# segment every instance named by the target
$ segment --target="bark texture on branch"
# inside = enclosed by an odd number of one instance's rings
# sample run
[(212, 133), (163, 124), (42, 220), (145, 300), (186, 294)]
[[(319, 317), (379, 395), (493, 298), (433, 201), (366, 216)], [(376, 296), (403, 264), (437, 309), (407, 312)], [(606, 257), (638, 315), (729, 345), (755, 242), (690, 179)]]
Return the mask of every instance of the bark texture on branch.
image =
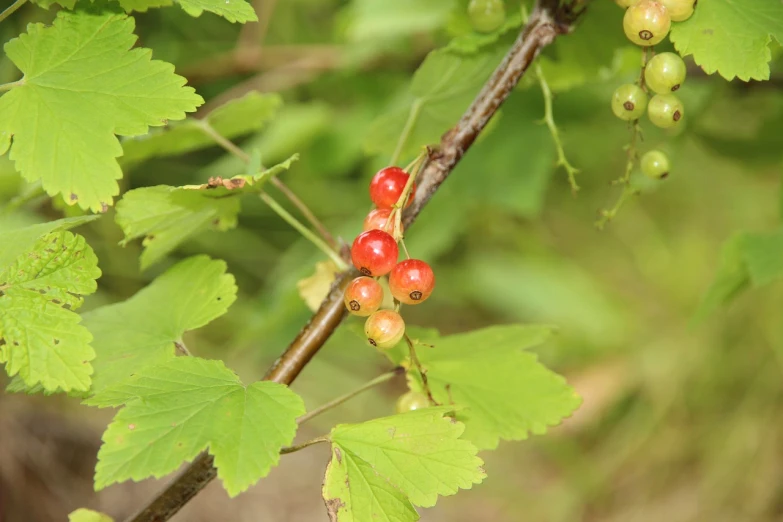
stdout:
[[(552, 43), (557, 36), (569, 32), (575, 14), (568, 5), (561, 6), (559, 0), (539, 0), (528, 22), (511, 48), (457, 124), (443, 136), (439, 145), (430, 155), (428, 163), (418, 176), (418, 188), (413, 201), (402, 216), (405, 229), (413, 223), (423, 208), (442, 184), (518, 82), (542, 48)], [(290, 384), (325, 343), (346, 315), (343, 299), (343, 292), (348, 283), (360, 274), (357, 270), (352, 269), (340, 274), (327, 297), (305, 326), (267, 373), (265, 379), (284, 384)], [(149, 504), (125, 522), (165, 522), (173, 516), (217, 475), (212, 457), (205, 452), (200, 455), (182, 472)]]

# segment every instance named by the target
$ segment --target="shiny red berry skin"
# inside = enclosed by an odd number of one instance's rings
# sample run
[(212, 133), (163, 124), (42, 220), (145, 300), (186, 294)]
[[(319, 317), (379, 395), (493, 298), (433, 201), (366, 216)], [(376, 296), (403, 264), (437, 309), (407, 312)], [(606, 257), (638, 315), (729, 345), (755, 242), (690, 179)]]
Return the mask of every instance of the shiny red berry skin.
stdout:
[(432, 269), (426, 262), (415, 259), (408, 259), (397, 264), (392, 270), (389, 276), (389, 284), (390, 290), (395, 299), (402, 303), (411, 305), (421, 303), (427, 299), (433, 291), (435, 284), (435, 277)]
[(389, 273), (395, 265), (399, 254), (397, 243), (391, 235), (379, 230), (370, 230), (362, 233), (354, 240), (351, 250), (352, 259), (354, 266), (367, 276), (377, 277)]
[[(401, 195), (408, 180), (409, 174), (399, 167), (388, 167), (379, 171), (372, 179), (369, 187), (370, 197), (373, 202), (379, 209), (390, 208), (395, 204)], [(411, 190), (412, 195), (415, 191), (416, 187), (415, 182)], [(406, 206), (411, 205), (412, 199), (409, 197)]]
[[(394, 223), (392, 222), (387, 222), (392, 212), (392, 208), (384, 208), (382, 209), (375, 209), (370, 212), (364, 220), (363, 229), (364, 231), (373, 230), (379, 230), (391, 232)], [(386, 227), (387, 223), (388, 223), (388, 227)]]
[(383, 288), (376, 280), (365, 276), (355, 278), (349, 285), (344, 292), (344, 302), (346, 307), (351, 314), (364, 317), (368, 316), (379, 309), (383, 300)]
[(365, 333), (370, 344), (378, 348), (385, 349), (391, 348), (397, 344), (402, 338), (405, 332), (405, 324), (401, 316), (397, 312), (390, 310), (381, 310), (370, 315), (365, 323)]

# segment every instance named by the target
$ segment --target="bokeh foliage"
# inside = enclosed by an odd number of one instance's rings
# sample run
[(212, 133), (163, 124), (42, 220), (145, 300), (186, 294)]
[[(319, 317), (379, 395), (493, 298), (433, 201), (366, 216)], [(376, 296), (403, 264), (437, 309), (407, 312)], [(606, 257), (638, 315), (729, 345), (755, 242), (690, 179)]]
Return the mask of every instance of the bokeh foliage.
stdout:
[[(434, 262), (439, 287), (427, 305), (408, 311), (409, 322), (451, 333), (496, 323), (535, 321), (557, 325), (559, 334), (536, 351), (541, 359), (568, 375), (585, 398), (584, 411), (549, 437), (504, 446), (484, 458), (490, 475), (483, 486), (440, 502), (438, 512), (447, 520), (736, 520), (771, 521), (781, 517), (781, 477), (783, 340), (780, 231), (783, 104), (780, 47), (773, 43), (770, 82), (727, 82), (693, 67), (681, 93), (687, 109), (687, 125), (671, 135), (648, 128), (642, 148), (661, 147), (671, 155), (674, 167), (668, 181), (646, 186), (602, 233), (592, 226), (598, 212), (617, 196), (610, 182), (622, 174), (627, 128), (610, 114), (608, 99), (616, 84), (635, 78), (639, 51), (623, 41), (620, 12), (609, 0), (595, 0), (579, 29), (543, 53), (542, 66), (556, 94), (554, 110), (569, 158), (580, 168), (578, 197), (573, 198), (562, 170), (555, 169), (553, 144), (543, 124), (543, 100), (534, 78), (525, 79), (411, 230), (407, 244), (414, 255)], [(171, 61), (209, 103), (220, 103), (222, 92), (252, 86), (281, 95), (283, 102), (273, 120), (236, 140), (246, 151), (259, 150), (265, 166), (301, 154), (283, 179), (346, 241), (358, 232), (367, 207), (366, 182), (395, 149), (410, 103), (409, 82), (428, 52), (470, 32), (464, 16), (465, 0), (421, 2), (373, 0), (279, 0), (264, 39), (265, 56), (257, 70), (234, 65), (232, 53), (242, 28), (209, 14), (194, 19), (176, 6), (136, 14), (137, 34), (156, 59)], [(198, 332), (184, 334), (189, 347), (201, 355), (223, 358), (247, 383), (259, 378), (310, 316), (295, 283), (313, 272), (320, 255), (257, 199), (244, 197), (237, 227), (225, 232), (204, 230), (148, 270), (139, 270), (140, 244), (119, 245), (123, 234), (110, 215), (81, 229), (98, 258), (102, 273), (97, 294), (87, 298), (83, 310), (126, 299), (185, 256), (202, 253), (225, 260), (239, 287), (239, 297), (229, 313)], [(339, 331), (294, 387), (312, 407), (376, 375), (382, 363), (346, 326)], [(200, 184), (210, 177), (244, 174), (244, 165), (215, 146), (126, 166), (120, 192), (147, 186)], [(454, 122), (472, 96), (463, 93), (439, 99), (403, 152), (403, 162)], [(366, 397), (318, 421), (320, 428), (392, 411), (389, 391)], [(72, 214), (74, 208), (40, 198), (6, 220), (36, 222)], [(29, 21), (49, 22), (55, 14), (29, 5), (0, 27), (3, 42), (23, 31)], [(27, 189), (5, 156), (0, 159), (0, 200), (6, 203)], [(516, 33), (512, 29), (484, 47), (489, 70)], [(286, 70), (292, 50), (319, 57), (301, 65), (304, 72)], [(19, 79), (6, 56), (0, 59), (0, 83)], [(464, 79), (481, 86), (475, 68)], [(507, 1), (509, 13), (516, 13), (518, 2)]]

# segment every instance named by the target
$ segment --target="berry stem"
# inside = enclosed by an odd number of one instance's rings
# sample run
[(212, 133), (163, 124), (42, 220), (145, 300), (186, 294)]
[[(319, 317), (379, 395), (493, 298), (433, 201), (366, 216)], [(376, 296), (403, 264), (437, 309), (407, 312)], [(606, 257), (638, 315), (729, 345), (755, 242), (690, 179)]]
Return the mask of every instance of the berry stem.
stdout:
[(545, 109), (545, 113), (543, 122), (547, 125), (555, 145), (558, 157), (556, 166), (561, 166), (567, 171), (568, 179), (573, 194), (576, 194), (579, 189), (575, 176), (580, 172), (567, 159), (558, 128), (555, 122), (553, 114), (553, 95), (539, 62), (535, 62), (535, 71), (540, 85), (544, 100)]
[(345, 270), (349, 267), (339, 254), (286, 210), (281, 205), (265, 192), (261, 192), (259, 196), (271, 209), (287, 222), (301, 234), (329, 257), (341, 271)]
[[(272, 177), (269, 181), (296, 207), (310, 224), (316, 229), (329, 246), (335, 252), (339, 250), (339, 246), (336, 240), (328, 230), (303, 201), (286, 185), (276, 177)], [(231, 141), (223, 136), (206, 120), (197, 120), (200, 129), (226, 151), (234, 155), (245, 163), (249, 163), (251, 157)]]
[(429, 157), (429, 148), (424, 148), (414, 161), (409, 164), (404, 170), (409, 173), (408, 178), (400, 196), (397, 201), (393, 206), (393, 209), (389, 219), (394, 219), (394, 225), (392, 231), (392, 235), (398, 242), (403, 238), (402, 221), (402, 211), (409, 196), (415, 180), (418, 174), (426, 164), (426, 161)]
[(434, 398), (428, 383), (426, 371), (422, 366), (417, 356), (414, 344), (415, 344), (407, 334), (405, 334), (404, 338), (409, 347), (410, 357), (411, 361), (418, 371), (421, 377), (422, 385), (427, 396), (433, 405), (441, 405)]
[(411, 259), (411, 257), (406, 246), (403, 238), (400, 238), (399, 243), (401, 245), (404, 252), (406, 256), (406, 259)]
[(17, 0), (0, 14), (0, 23), (20, 8), (28, 1), (26, 0)]
[(323, 413), (340, 405), (365, 391), (391, 380), (405, 371), (401, 366), (391, 371), (383, 374), (367, 382), (355, 389), (326, 403), (299, 417), (295, 422), (300, 425)]
[[(638, 193), (638, 190), (632, 188), (630, 182), (632, 172), (638, 158), (638, 152), (636, 148), (638, 139), (643, 139), (641, 127), (638, 119), (631, 122), (631, 135), (629, 143), (625, 147), (627, 154), (626, 167), (623, 176), (612, 183), (615, 184), (623, 184), (623, 189), (614, 206), (608, 210), (605, 209), (601, 211), (601, 216), (595, 224), (599, 230), (603, 230), (607, 223), (613, 219), (626, 201), (629, 196)], [(646, 92), (648, 92), (645, 79), (645, 72), (647, 64), (654, 54), (654, 50), (651, 46), (642, 48), (642, 53), (640, 75), (638, 81), (640, 87)]]

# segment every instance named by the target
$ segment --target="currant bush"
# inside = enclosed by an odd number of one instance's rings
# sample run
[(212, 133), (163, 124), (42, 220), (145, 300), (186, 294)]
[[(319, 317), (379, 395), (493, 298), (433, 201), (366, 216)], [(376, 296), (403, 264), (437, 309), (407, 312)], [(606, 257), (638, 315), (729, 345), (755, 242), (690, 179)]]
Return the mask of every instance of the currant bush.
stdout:
[(641, 87), (633, 84), (624, 84), (617, 88), (614, 93), (612, 99), (612, 109), (615, 115), (619, 118), (627, 121), (636, 120), (644, 114), (648, 101), (647, 95)]
[(384, 294), (383, 289), (377, 280), (364, 276), (354, 279), (347, 287), (344, 294), (344, 302), (346, 307), (350, 313), (359, 316), (368, 316), (379, 309), (382, 303)]
[(641, 169), (644, 175), (652, 179), (660, 180), (668, 177), (670, 170), (670, 164), (668, 156), (663, 152), (659, 150), (652, 150), (645, 153), (641, 159)]
[(354, 266), (367, 276), (375, 277), (384, 275), (390, 272), (396, 264), (399, 253), (397, 243), (391, 235), (381, 230), (370, 230), (360, 234), (354, 241), (351, 250), (351, 255)]
[(468, 14), (471, 24), (476, 31), (483, 32), (491, 32), (497, 30), (503, 23), (505, 19), (505, 6), (503, 0), (471, 0), (468, 6)]
[(661, 42), (669, 32), (671, 24), (671, 18), (666, 8), (659, 2), (652, 0), (642, 0), (627, 9), (623, 21), (623, 25), (626, 36), (634, 43), (641, 46), (652, 46)]
[(380, 310), (370, 315), (365, 323), (364, 331), (369, 343), (377, 348), (386, 349), (395, 346), (402, 338), (405, 332), (405, 324), (400, 314), (392, 310)]
[[(380, 209), (391, 208), (395, 205), (402, 194), (409, 177), (409, 174), (399, 167), (388, 167), (379, 171), (373, 178), (369, 186), (370, 197), (374, 204)], [(406, 203), (406, 206), (410, 205), (411, 201), (410, 197)], [(411, 190), (411, 195), (415, 190), (415, 183)]]
[(678, 90), (684, 81), (686, 76), (686, 65), (680, 56), (675, 53), (670, 52), (666, 52), (655, 55), (648, 63), (645, 68), (645, 82), (648, 87), (658, 94), (667, 94)]
[(678, 125), (684, 115), (684, 107), (680, 100), (673, 94), (656, 94), (650, 101), (648, 105), (648, 117), (653, 124), (661, 128), (670, 128)]
[(395, 411), (400, 414), (415, 410), (426, 408), (431, 405), (427, 396), (421, 393), (412, 391), (408, 391), (408, 392), (400, 396), (396, 402)]
[(424, 302), (431, 294), (435, 285), (435, 279), (433, 271), (429, 264), (423, 261), (416, 259), (407, 259), (397, 264), (392, 270), (389, 276), (389, 286), (393, 297), (402, 303), (412, 305)]

